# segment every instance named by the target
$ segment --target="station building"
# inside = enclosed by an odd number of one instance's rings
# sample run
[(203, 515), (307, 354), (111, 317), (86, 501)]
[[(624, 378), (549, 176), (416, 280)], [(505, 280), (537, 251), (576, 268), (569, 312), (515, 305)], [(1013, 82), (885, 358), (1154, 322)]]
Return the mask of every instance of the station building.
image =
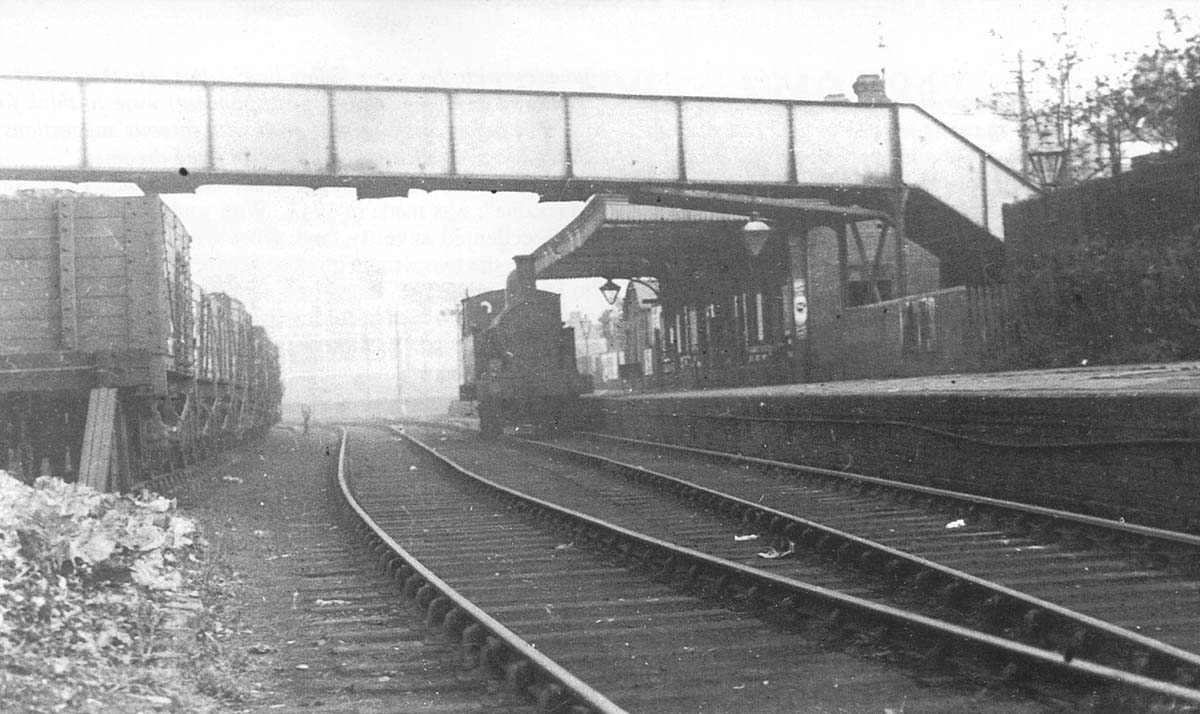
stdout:
[[(623, 388), (682, 389), (922, 375), (980, 369), (1004, 339), (1004, 290), (996, 284), (1003, 261), (1002, 229), (998, 225), (998, 196), (988, 196), (988, 177), (995, 178), (999, 170), (988, 169), (963, 191), (962, 205), (896, 181), (856, 177), (857, 185), (814, 185), (811, 198), (748, 196), (742, 193), (671, 188), (594, 195), (574, 220), (531, 253), (538, 279), (598, 278), (621, 314), (617, 379)], [(869, 77), (856, 83), (860, 105), (889, 106), (880, 84)], [(978, 154), (973, 158), (962, 149), (962, 163), (995, 161), (957, 135), (953, 140)], [(910, 140), (930, 141), (952, 130), (939, 126)], [(893, 156), (892, 175), (904, 172), (899, 153)], [(854, 165), (856, 148), (847, 147), (847, 162)], [(943, 158), (947, 167), (957, 165), (959, 156)], [(984, 216), (983, 222), (968, 219), (964, 212)]]

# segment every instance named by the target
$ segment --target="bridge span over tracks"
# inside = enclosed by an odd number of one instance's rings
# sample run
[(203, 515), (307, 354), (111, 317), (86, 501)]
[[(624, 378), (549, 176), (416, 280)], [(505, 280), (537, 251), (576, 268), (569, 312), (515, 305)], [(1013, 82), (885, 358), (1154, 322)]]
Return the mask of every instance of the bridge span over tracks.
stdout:
[[(578, 200), (609, 190), (633, 195), (638, 200), (695, 208), (695, 200), (678, 200), (679, 189), (704, 189), (751, 198), (804, 199), (883, 211), (898, 231), (937, 254), (998, 251), (1003, 239), (1001, 205), (1033, 196), (1035, 187), (916, 105), (889, 102), (863, 103), (381, 86), (276, 84), (100, 78), (0, 76), (0, 179), (134, 182), (150, 193), (186, 192), (206, 183), (354, 187), (363, 198), (405, 195), (409, 189), (504, 190), (537, 192), (546, 200)], [(787, 220), (806, 204), (761, 205), (763, 216)], [(675, 195), (654, 193), (657, 187), (673, 189)]]

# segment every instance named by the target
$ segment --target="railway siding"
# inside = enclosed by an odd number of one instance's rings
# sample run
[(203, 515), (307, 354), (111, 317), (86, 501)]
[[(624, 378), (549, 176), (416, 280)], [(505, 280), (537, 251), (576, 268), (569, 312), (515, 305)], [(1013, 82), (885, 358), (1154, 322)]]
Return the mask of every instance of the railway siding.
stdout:
[(1132, 378), (1121, 381), (1097, 373), (1087, 389), (1072, 389), (1083, 377), (1062, 373), (1041, 373), (1005, 382), (988, 374), (916, 379), (598, 398), (583, 400), (592, 428), (609, 434), (717, 450), (889, 478), (1200, 534), (1200, 394), (1197, 368), (1177, 369), (1169, 385)]
[[(352, 466), (355, 493), (409, 551), (446, 569), (461, 591), (554, 659), (603, 691), (627, 711), (770, 711), (880, 710), (905, 705), (927, 711), (1045, 711), (1045, 705), (1013, 699), (1006, 685), (985, 678), (970, 686), (948, 676), (942, 664), (933, 661), (918, 674), (906, 674), (884, 663), (882, 649), (859, 659), (843, 652), (857, 622), (845, 617), (800, 617), (782, 630), (719, 604), (728, 581), (702, 567), (691, 573), (662, 569), (654, 553), (628, 542), (618, 542), (607, 529), (569, 528), (557, 517), (540, 524), (529, 519), (542, 509), (499, 500), (443, 478), (429, 482), (436, 468), (428, 457), (412, 463), (417, 470), (398, 473), (386, 463), (398, 445), (378, 442), (359, 431), (364, 440), (354, 450), (359, 464), (369, 460), (371, 471)], [(431, 608), (438, 598), (422, 594), (423, 586), (410, 571), (392, 567), (418, 601)], [(487, 662), (486, 643), (468, 624), (462, 635), (468, 652)], [(623, 566), (639, 563), (650, 571), (642, 576)], [(463, 623), (448, 613), (441, 613), (450, 628)], [(671, 581), (697, 590), (682, 593)]]
[[(622, 527), (588, 518), (571, 526), (562, 521), (580, 519), (580, 515), (559, 514), (544, 504), (529, 504), (514, 496), (506, 496), (509, 507), (539, 515), (559, 528), (568, 527), (574, 545), (586, 544), (616, 551), (627, 562), (668, 580), (682, 578), (682, 582), (711, 596), (723, 596), (742, 609), (784, 619), (801, 628), (801, 635), (816, 626), (824, 635), (845, 638), (869, 649), (882, 646), (896, 655), (907, 647), (921, 657), (920, 661), (951, 662), (961, 671), (991, 671), (993, 676), (1014, 677), (1028, 684), (1055, 689), (1106, 675), (1092, 663), (1073, 662), (1059, 654), (993, 639), (979, 632), (969, 632), (919, 616), (869, 604), (856, 599), (724, 561), (694, 550), (673, 548), (654, 538), (635, 534)], [(533, 474), (532, 463), (521, 463), (496, 449), (477, 444), (474, 457), (486, 461), (486, 467), (539, 491), (547, 485), (546, 477)], [(442, 436), (436, 451), (471, 453), (473, 448), (453, 437)], [(1187, 698), (1186, 689), (1141, 680), (1141, 686)], [(655, 509), (657, 497), (650, 496), (648, 508)], [(1128, 674), (1117, 674), (1117, 678), (1133, 683)], [(630, 494), (627, 503), (640, 499)]]
[[(888, 592), (902, 587), (938, 606), (965, 614), (989, 631), (1062, 652), (1193, 685), (1200, 680), (1200, 632), (1193, 623), (1198, 590), (1194, 570), (1200, 538), (1116, 524), (1108, 534), (1094, 518), (1076, 524), (1066, 513), (1058, 524), (1043, 510), (1032, 514), (994, 502), (984, 512), (975, 501), (894, 484), (802, 469), (663, 448), (621, 440), (573, 438), (538, 446), (571, 459), (600, 460), (597, 466), (689, 501), (705, 503), (743, 522), (743, 529), (764, 535), (816, 561), (832, 560)], [(723, 503), (724, 493), (741, 503)], [(1158, 557), (1169, 552), (1176, 560)]]

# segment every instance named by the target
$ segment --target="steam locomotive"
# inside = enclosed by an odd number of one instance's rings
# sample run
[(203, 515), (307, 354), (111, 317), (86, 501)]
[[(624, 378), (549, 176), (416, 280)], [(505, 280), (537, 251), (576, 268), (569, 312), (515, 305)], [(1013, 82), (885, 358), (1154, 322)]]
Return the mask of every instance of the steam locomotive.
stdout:
[(591, 391), (590, 377), (579, 373), (575, 362), (574, 329), (562, 325), (560, 295), (537, 289), (532, 256), (515, 256), (516, 269), (510, 274), (505, 288), (467, 297), (462, 302), (462, 353), (464, 382), (460, 387), (460, 399), (478, 402), (481, 433), (495, 437), (507, 427), (530, 427), (553, 430), (571, 426), (579, 396)]

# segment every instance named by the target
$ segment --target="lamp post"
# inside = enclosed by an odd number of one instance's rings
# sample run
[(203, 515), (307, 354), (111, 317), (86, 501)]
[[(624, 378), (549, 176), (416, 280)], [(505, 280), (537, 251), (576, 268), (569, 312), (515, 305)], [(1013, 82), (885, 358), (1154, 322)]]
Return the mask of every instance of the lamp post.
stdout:
[(1067, 153), (1066, 149), (1056, 146), (1048, 146), (1028, 151), (1029, 159), (1035, 174), (1043, 190), (1054, 190), (1060, 185), (1061, 177), (1064, 168)]

